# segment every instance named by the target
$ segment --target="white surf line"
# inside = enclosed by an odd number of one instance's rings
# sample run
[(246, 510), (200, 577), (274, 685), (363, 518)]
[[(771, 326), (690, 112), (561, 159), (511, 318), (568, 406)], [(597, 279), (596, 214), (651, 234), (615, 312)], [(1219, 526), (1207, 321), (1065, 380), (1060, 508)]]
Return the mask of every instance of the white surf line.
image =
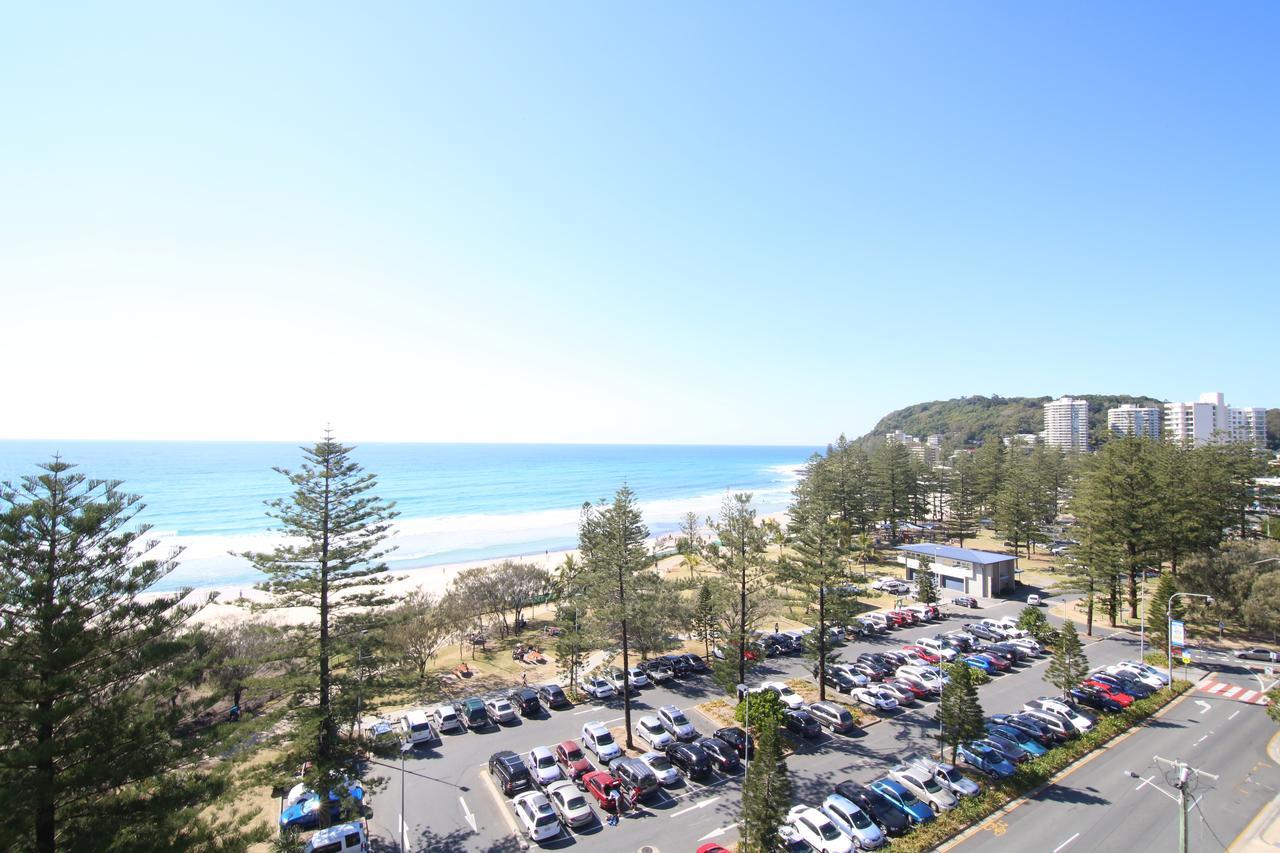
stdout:
[(1058, 853), (1078, 837), (1080, 833), (1078, 832), (1072, 836), (1065, 841), (1056, 848), (1054, 849), (1053, 853)]

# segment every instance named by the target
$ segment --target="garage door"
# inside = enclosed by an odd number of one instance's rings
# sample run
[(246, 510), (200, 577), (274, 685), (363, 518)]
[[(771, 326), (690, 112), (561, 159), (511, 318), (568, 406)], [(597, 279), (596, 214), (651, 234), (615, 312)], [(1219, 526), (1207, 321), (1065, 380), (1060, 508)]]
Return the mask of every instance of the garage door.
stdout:
[(956, 578), (945, 576), (943, 576), (943, 588), (949, 590), (964, 592), (965, 590), (965, 580), (962, 578)]

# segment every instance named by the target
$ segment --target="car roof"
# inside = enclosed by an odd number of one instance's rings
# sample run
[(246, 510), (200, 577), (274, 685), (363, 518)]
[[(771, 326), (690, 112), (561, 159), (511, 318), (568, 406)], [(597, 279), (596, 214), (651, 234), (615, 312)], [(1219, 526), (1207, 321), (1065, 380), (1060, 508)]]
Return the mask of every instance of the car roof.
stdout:
[(590, 731), (593, 733), (607, 732), (609, 728), (599, 721), (589, 721), (583, 725), (584, 730)]
[(650, 726), (660, 725), (660, 721), (657, 715), (646, 715), (639, 718), (639, 723)]
[(552, 751), (550, 747), (544, 746), (536, 746), (529, 752), (534, 755), (551, 755)]

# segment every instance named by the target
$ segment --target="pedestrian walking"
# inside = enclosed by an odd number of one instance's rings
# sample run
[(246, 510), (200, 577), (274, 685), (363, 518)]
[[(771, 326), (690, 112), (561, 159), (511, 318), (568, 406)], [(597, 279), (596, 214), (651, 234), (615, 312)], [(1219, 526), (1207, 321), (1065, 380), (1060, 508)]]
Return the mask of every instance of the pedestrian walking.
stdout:
[(611, 826), (616, 826), (618, 823), (618, 816), (621, 806), (621, 797), (617, 788), (610, 789), (609, 798), (613, 811), (609, 814), (608, 821)]

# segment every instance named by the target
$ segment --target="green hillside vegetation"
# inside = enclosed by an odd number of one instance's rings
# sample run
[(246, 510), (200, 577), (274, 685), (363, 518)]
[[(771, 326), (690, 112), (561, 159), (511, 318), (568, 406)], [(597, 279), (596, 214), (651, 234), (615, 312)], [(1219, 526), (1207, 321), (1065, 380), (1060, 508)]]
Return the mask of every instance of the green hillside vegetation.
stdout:
[[(949, 445), (979, 444), (987, 440), (1020, 433), (1039, 433), (1043, 428), (1043, 404), (1057, 398), (1047, 396), (1030, 398), (1024, 397), (973, 396), (941, 401), (919, 403), (893, 412), (881, 419), (871, 431), (859, 440), (864, 443), (880, 441), (886, 433), (899, 429), (909, 434), (919, 436), (943, 433)], [(1068, 396), (1089, 400), (1091, 438), (1096, 441), (1106, 431), (1106, 412), (1110, 408), (1125, 404), (1162, 406), (1162, 402), (1152, 397), (1124, 395), (1073, 394)]]
[(1280, 408), (1269, 408), (1266, 413), (1267, 445), (1270, 450), (1280, 450)]

